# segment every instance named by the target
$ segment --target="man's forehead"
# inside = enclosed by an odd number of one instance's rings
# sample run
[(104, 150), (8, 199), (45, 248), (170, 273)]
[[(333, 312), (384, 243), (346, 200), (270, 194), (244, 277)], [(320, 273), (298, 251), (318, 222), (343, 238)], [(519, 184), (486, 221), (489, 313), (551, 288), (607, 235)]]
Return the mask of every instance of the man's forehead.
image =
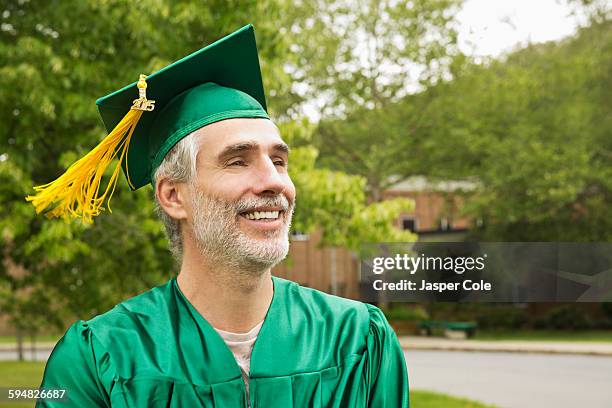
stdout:
[(198, 139), (200, 148), (209, 154), (216, 155), (220, 153), (229, 146), (241, 145), (252, 148), (259, 147), (273, 147), (277, 145), (285, 145), (278, 129), (272, 121), (265, 119), (246, 119), (240, 118), (226, 120), (215, 123), (198, 130)]

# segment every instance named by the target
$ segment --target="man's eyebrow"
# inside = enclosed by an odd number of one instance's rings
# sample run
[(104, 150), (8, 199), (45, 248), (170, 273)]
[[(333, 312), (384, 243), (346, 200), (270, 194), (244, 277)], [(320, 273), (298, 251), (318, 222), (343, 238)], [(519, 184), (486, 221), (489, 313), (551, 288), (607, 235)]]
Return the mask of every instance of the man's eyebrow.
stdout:
[(279, 151), (288, 155), (290, 153), (290, 149), (288, 145), (284, 143), (279, 143), (273, 146), (273, 148), (274, 150)]
[[(260, 146), (258, 143), (250, 141), (251, 142), (242, 142), (227, 146), (219, 153), (218, 158), (220, 159), (237, 154), (243, 153), (249, 151), (257, 150)], [(289, 154), (290, 150), (288, 145), (284, 143), (278, 143), (273, 146), (273, 150), (283, 152), (281, 153)]]
[(242, 153), (248, 151), (256, 150), (260, 146), (254, 142), (243, 142), (227, 146), (219, 153), (218, 158), (220, 159), (236, 154)]

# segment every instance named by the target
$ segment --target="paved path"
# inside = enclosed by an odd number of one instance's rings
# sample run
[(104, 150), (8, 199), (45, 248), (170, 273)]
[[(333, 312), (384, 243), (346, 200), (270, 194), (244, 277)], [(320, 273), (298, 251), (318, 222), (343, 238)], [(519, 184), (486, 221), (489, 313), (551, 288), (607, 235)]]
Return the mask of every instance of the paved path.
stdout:
[(556, 341), (552, 342), (532, 341), (492, 341), (470, 340), (453, 340), (444, 338), (428, 337), (407, 337), (403, 336), (399, 338), (401, 344), (404, 349), (413, 350), (433, 350), (456, 351), (485, 351), (535, 353), (573, 354), (590, 355), (612, 356), (612, 342), (568, 342)]
[(480, 352), (405, 350), (411, 388), (430, 390), (473, 399), (506, 408), (578, 408), (612, 408), (612, 357), (584, 355), (530, 354), (491, 352)]

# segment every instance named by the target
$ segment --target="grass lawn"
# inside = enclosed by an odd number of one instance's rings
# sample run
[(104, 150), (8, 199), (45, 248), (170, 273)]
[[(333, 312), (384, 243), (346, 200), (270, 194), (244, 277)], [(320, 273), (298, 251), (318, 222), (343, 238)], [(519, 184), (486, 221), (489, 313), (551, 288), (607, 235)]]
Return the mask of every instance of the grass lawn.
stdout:
[[(0, 387), (39, 387), (44, 369), (44, 363), (40, 362), (0, 362)], [(470, 400), (455, 398), (447, 395), (426, 391), (411, 391), (410, 395), (411, 403), (411, 407), (416, 408), (491, 408), (492, 406), (481, 404)], [(0, 408), (19, 408), (32, 407), (34, 402), (15, 403), (11, 402), (0, 402)]]
[(410, 404), (411, 408), (492, 408), (495, 406), (487, 405), (467, 399), (458, 398), (434, 392), (416, 390), (410, 392)]
[(499, 331), (477, 330), (474, 339), (479, 340), (492, 340), (490, 341), (503, 340), (534, 341), (560, 341), (593, 342), (612, 342), (612, 330), (606, 331), (602, 330), (596, 331), (574, 331), (534, 330), (519, 330), (513, 331)]

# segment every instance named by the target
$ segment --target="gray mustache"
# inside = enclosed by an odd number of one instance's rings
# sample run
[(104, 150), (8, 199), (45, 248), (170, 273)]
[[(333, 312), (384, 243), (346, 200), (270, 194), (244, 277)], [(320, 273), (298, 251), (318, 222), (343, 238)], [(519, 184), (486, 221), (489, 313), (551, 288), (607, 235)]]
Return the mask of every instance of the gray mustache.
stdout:
[(259, 207), (266, 206), (270, 206), (279, 207), (285, 212), (289, 210), (291, 206), (287, 198), (283, 195), (278, 195), (274, 197), (250, 198), (241, 200), (235, 204), (234, 208), (237, 213), (241, 213), (246, 212)]

